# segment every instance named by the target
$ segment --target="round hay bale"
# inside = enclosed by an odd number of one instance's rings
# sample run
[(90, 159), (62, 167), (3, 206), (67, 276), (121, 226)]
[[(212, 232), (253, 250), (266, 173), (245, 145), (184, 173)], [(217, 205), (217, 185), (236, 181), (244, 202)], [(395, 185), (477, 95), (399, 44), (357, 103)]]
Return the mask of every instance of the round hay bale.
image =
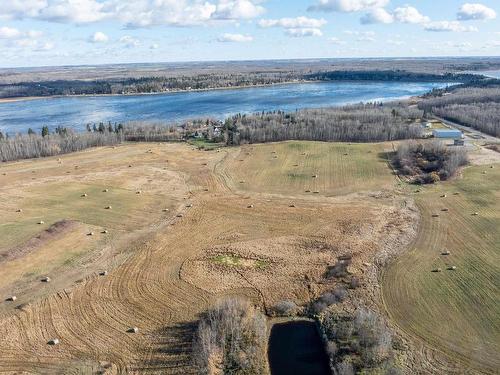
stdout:
[(110, 190), (108, 189), (104, 189), (103, 192), (108, 192)]
[(42, 220), (37, 223), (40, 225), (44, 224), (44, 220), (43, 222)]
[(449, 265), (448, 270), (455, 270), (458, 268), (455, 266), (450, 266)]
[(293, 204), (293, 203), (288, 206), (291, 208), (295, 208), (296, 207), (295, 204)]
[(442, 252), (441, 255), (447, 256), (451, 254), (450, 251), (446, 250)]
[(446, 198), (447, 196), (448, 195), (445, 194), (441, 195), (441, 198)]
[(95, 235), (94, 234), (94, 232), (90, 232), (86, 235), (91, 236)]
[(476, 216), (480, 215), (479, 214), (478, 212), (475, 212), (471, 215)]
[(99, 276), (106, 276), (108, 275), (108, 271), (106, 270), (102, 271), (100, 271), (99, 274)]
[(13, 302), (17, 300), (17, 297), (15, 296), (11, 296), (7, 298), (6, 297), (6, 301)]
[(319, 194), (319, 191), (313, 191), (313, 194)]
[(41, 282), (43, 282), (47, 283), (51, 281), (50, 277), (43, 277), (41, 280)]
[(17, 209), (19, 210), (16, 210), (16, 212), (20, 213), (24, 210), (21, 209)]
[(176, 217), (181, 218), (184, 216), (181, 214), (177, 214)]
[(487, 172), (485, 171), (483, 171), (482, 174), (487, 174)]
[(105, 209), (109, 209), (108, 210), (112, 209), (112, 206), (106, 206)]
[(456, 195), (460, 195), (460, 193), (458, 192), (456, 192), (452, 194)]
[(167, 208), (165, 208), (161, 211), (165, 212), (169, 212), (169, 209)]
[(436, 218), (440, 216), (439, 214), (432, 214), (432, 217)]
[(444, 208), (440, 211), (447, 212), (450, 210), (448, 208)]
[(243, 180), (242, 180), (238, 183), (243, 184), (246, 182)]
[(313, 177), (311, 178), (318, 178), (318, 175), (316, 174), (311, 176)]
[(128, 165), (129, 168), (133, 167), (131, 166), (133, 165)]
[(141, 194), (142, 192), (143, 191), (140, 190), (136, 191), (136, 194)]
[(419, 189), (415, 190), (415, 193), (420, 193), (421, 191), (422, 190)]
[(494, 169), (494, 166), (492, 165), (491, 164), (490, 169)]
[(193, 207), (193, 205), (191, 204), (187, 204), (186, 207), (189, 208)]
[(247, 208), (254, 208), (254, 205), (252, 204), (250, 205), (248, 205)]
[(80, 196), (83, 197), (87, 197), (88, 196), (87, 193), (84, 193)]
[(441, 272), (442, 272), (442, 269), (440, 268), (436, 268), (431, 271), (433, 272), (438, 272), (436, 273)]
[(50, 340), (46, 343), (49, 345), (56, 346), (54, 345), (59, 345), (60, 341), (58, 338), (55, 338)]
[(103, 234), (108, 234), (108, 229), (107, 231), (106, 229), (101, 232)]
[(305, 190), (306, 193), (310, 193), (312, 191), (310, 190)]
[(204, 191), (207, 192), (210, 190), (207, 188), (205, 188)]
[(132, 327), (128, 329), (127, 332), (130, 333), (138, 333), (139, 330), (138, 327)]

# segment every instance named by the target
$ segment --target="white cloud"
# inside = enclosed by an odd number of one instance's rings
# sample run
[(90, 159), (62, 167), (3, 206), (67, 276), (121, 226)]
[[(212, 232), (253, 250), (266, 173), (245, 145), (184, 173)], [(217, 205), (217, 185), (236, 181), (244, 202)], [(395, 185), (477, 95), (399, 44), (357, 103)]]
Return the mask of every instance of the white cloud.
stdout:
[(45, 51), (49, 51), (53, 49), (54, 47), (54, 43), (50, 42), (46, 42), (39, 44), (39, 43), (35, 46), (34, 51), (41, 52)]
[(330, 37), (332, 38), (328, 38), (328, 41), (333, 44), (336, 44), (341, 45), (346, 44), (346, 42), (336, 37)]
[(154, 50), (159, 48), (159, 44), (155, 43), (151, 44), (149, 48), (152, 50)]
[(234, 42), (236, 43), (249, 42), (253, 41), (253, 37), (248, 35), (238, 34), (224, 33), (226, 34), (221, 35), (218, 39), (219, 42)]
[(280, 27), (285, 29), (286, 35), (293, 37), (320, 36), (324, 35), (323, 34), (320, 28), (328, 23), (325, 19), (307, 18), (309, 17), (300, 16), (295, 18), (267, 19), (263, 19), (259, 21), (258, 25), (263, 28), (276, 27)]
[(396, 8), (394, 11), (394, 17), (398, 22), (414, 24), (421, 24), (430, 22), (430, 18), (421, 14), (415, 7), (410, 6), (406, 5), (406, 6)]
[(107, 35), (102, 32), (95, 32), (89, 39), (90, 42), (93, 43), (104, 43), (108, 42), (109, 38)]
[(457, 14), (457, 20), (491, 20), (496, 18), (496, 11), (482, 4), (476, 3), (464, 3)]
[(318, 19), (301, 16), (294, 18), (268, 19), (263, 19), (258, 22), (259, 26), (264, 28), (273, 27), (294, 28), (320, 28), (328, 22), (324, 19)]
[(7, 27), (1, 27), (0, 30), (0, 39), (14, 39), (19, 38), (22, 34), (18, 29)]
[(123, 44), (128, 48), (136, 47), (140, 45), (140, 44), (139, 40), (131, 36), (127, 35), (122, 37), (119, 39), (119, 42)]
[(18, 19), (29, 18), (45, 20), (53, 22), (82, 24), (96, 22), (104, 20), (115, 20), (129, 27), (146, 27), (156, 25), (182, 26), (199, 25), (225, 20), (244, 20), (254, 18), (264, 13), (265, 9), (260, 4), (263, 0), (136, 0), (132, 1), (114, 0), (0, 0), (9, 3), (0, 7), (0, 18), (14, 18)]
[(322, 31), (320, 29), (316, 28), (289, 28), (291, 29), (286, 29), (286, 33), (288, 36), (295, 37), (307, 37), (312, 36), (319, 37), (323, 35)]
[(375, 8), (361, 18), (361, 23), (364, 24), (374, 24), (379, 23), (388, 24), (393, 23), (394, 19), (393, 15), (386, 11), (385, 9), (381, 8)]
[(424, 27), (426, 31), (439, 32), (475, 32), (479, 30), (475, 27), (462, 25), (459, 21), (438, 21), (436, 22), (431, 22), (425, 25)]
[(312, 11), (339, 12), (356, 12), (376, 8), (382, 8), (389, 4), (390, 0), (320, 0), (314, 5), (310, 6), (308, 10)]
[(247, 0), (238, 0), (234, 1), (230, 0), (220, 0), (217, 6), (215, 14), (215, 18), (236, 20), (237, 19), (251, 19), (259, 16), (265, 12), (265, 9), (256, 2)]
[(90, 23), (102, 20), (110, 16), (110, 14), (104, 11), (105, 3), (98, 2), (97, 0), (48, 0), (47, 6), (40, 10), (37, 18), (50, 21), (63, 23), (70, 22), (78, 24)]

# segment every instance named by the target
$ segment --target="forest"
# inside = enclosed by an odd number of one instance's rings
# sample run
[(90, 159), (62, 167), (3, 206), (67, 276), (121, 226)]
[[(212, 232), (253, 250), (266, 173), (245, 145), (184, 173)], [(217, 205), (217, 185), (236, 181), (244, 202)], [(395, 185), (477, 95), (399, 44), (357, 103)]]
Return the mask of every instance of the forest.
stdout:
[(288, 140), (333, 141), (350, 142), (377, 142), (422, 137), (422, 127), (420, 123), (424, 111), (401, 104), (360, 104), (335, 108), (301, 110), (289, 113), (280, 111), (253, 115), (238, 115), (226, 120), (229, 144), (273, 142)]
[(479, 75), (450, 73), (438, 74), (400, 70), (333, 71), (316, 72), (288, 71), (271, 71), (247, 72), (225, 72), (177, 75), (173, 76), (125, 77), (117, 78), (86, 80), (65, 79), (34, 81), (24, 81), (12, 83), (0, 83), (0, 98), (33, 97), (78, 95), (104, 95), (157, 93), (177, 91), (202, 90), (221, 88), (244, 87), (304, 81), (377, 81), (424, 82), (436, 82), (465, 83), (481, 81), (484, 77)]
[(457, 88), (445, 93), (440, 93), (435, 96), (429, 96), (419, 104), (419, 108), (423, 110), (448, 120), (456, 122), (462, 125), (471, 127), (497, 137), (500, 137), (500, 81), (496, 80), (492, 80), (490, 84), (485, 87), (465, 87)]

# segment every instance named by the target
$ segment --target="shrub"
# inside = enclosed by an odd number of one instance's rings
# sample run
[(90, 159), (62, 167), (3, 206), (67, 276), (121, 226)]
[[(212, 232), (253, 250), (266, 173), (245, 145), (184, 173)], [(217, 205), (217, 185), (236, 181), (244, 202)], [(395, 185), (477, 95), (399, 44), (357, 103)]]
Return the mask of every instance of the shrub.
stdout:
[(228, 373), (246, 375), (261, 374), (266, 372), (266, 342), (267, 338), (265, 316), (254, 308), (248, 301), (235, 298), (227, 298), (218, 302), (215, 307), (204, 314), (200, 321), (194, 344), (194, 360), (200, 374)]
[(297, 311), (298, 311), (298, 307), (294, 302), (290, 301), (282, 301), (280, 302), (279, 302), (274, 306), (272, 310), (275, 315), (280, 316), (291, 316), (296, 315)]
[(413, 176), (413, 183), (420, 184), (430, 184), (445, 180), (455, 175), (459, 167), (467, 164), (467, 154), (464, 148), (452, 147), (445, 146), (442, 142), (436, 141), (432, 142), (407, 142), (400, 144), (396, 153), (393, 159), (393, 163), (402, 175)]

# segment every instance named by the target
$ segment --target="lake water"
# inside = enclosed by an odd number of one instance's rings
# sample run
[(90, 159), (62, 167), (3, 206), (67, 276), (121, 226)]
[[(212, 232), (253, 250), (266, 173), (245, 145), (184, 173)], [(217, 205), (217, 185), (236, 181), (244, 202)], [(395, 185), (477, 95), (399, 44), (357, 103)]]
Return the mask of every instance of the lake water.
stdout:
[(278, 85), (239, 89), (173, 93), (153, 95), (75, 97), (63, 97), (4, 103), (0, 103), (0, 131), (11, 134), (27, 131), (30, 127), (38, 132), (44, 124), (53, 129), (60, 126), (82, 130), (88, 123), (109, 122), (123, 122), (139, 120), (169, 122), (178, 122), (190, 119), (207, 117), (222, 119), (232, 114), (279, 110), (292, 111), (303, 108), (314, 108), (372, 101), (387, 101), (422, 94), (436, 87), (445, 87), (443, 83), (362, 82), (325, 82)]

